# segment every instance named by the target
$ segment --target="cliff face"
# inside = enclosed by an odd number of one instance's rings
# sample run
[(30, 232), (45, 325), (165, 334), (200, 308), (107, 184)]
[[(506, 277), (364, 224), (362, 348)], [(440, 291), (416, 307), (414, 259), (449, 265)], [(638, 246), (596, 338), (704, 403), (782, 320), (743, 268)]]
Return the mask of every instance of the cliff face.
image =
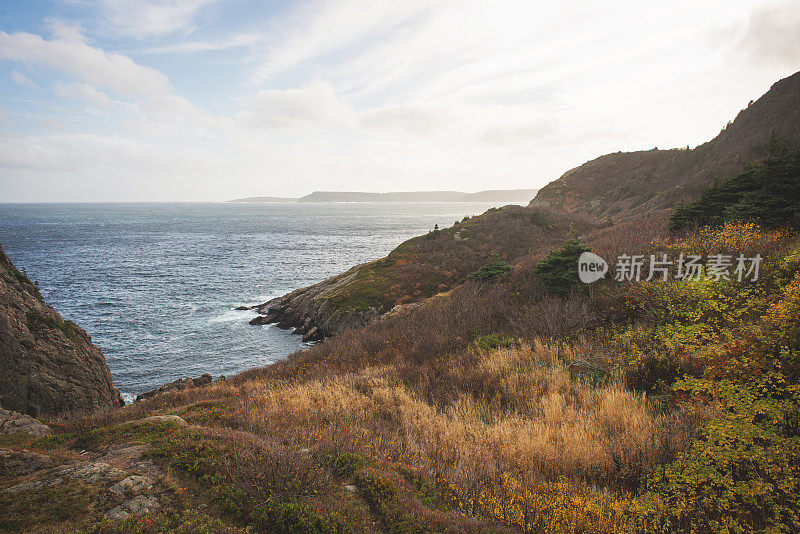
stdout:
[(65, 320), (42, 300), (37, 288), (15, 268), (0, 247), (0, 370), (0, 402), (3, 408), (37, 417), (58, 416), (72, 414), (84, 414), (99, 410), (115, 408), (124, 404), (118, 391), (113, 385), (109, 369), (101, 350), (93, 345), (88, 334), (74, 323)]
[(614, 218), (637, 216), (655, 210), (674, 207), (682, 200), (691, 200), (716, 178), (723, 178), (740, 172), (745, 164), (765, 157), (768, 137), (774, 132), (793, 144), (800, 142), (800, 72), (774, 83), (767, 93), (747, 107), (712, 140), (693, 149), (653, 150), (605, 155), (569, 171), (540, 190), (530, 205), (537, 207), (546, 207), (601, 218)]

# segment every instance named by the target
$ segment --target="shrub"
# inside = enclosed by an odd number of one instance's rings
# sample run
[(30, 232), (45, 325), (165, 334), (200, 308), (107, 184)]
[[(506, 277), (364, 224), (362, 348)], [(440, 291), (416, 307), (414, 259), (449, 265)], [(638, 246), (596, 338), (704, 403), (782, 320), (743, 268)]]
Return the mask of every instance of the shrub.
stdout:
[(571, 240), (566, 242), (561, 249), (550, 252), (546, 259), (539, 261), (533, 272), (545, 286), (553, 292), (562, 296), (568, 295), (571, 291), (585, 287), (578, 279), (578, 259), (582, 253), (592, 251), (589, 247), (583, 245), (577, 240)]
[(288, 534), (331, 534), (342, 533), (352, 531), (345, 526), (344, 520), (338, 514), (323, 512), (308, 504), (289, 502), (270, 501), (254, 508), (250, 514), (252, 524), (261, 531), (276, 532)]
[(145, 517), (135, 517), (114, 521), (105, 520), (88, 530), (85, 534), (213, 534), (249, 534), (252, 530), (228, 525), (216, 518), (193, 510), (184, 510), (177, 513), (152, 514)]
[(503, 333), (493, 333), (478, 337), (475, 340), (475, 345), (484, 352), (501, 349), (518, 347), (518, 343), (516, 339)]
[[(710, 392), (721, 402), (722, 415), (707, 425), (703, 438), (693, 444), (692, 448), (650, 479), (650, 488), (665, 505), (656, 518), (647, 518), (665, 529), (677, 532), (797, 532), (800, 528), (800, 517), (797, 512), (800, 501), (800, 439), (785, 427), (797, 418), (800, 396), (789, 388), (776, 392), (775, 383), (763, 383), (756, 387), (748, 387), (730, 381), (714, 382), (693, 379), (680, 384), (681, 388)], [(779, 400), (774, 397), (787, 396), (788, 400)]]
[(331, 459), (331, 470), (336, 477), (345, 478), (352, 476), (357, 470), (364, 466), (365, 462), (364, 457), (356, 453), (349, 452), (345, 452), (336, 456)]
[(387, 501), (391, 499), (395, 496), (395, 490), (392, 484), (380, 476), (375, 472), (359, 472), (356, 476), (356, 481), (358, 486), (368, 501), (374, 506), (379, 509), (383, 508), (387, 506)]
[(506, 279), (511, 271), (511, 267), (507, 262), (499, 260), (491, 261), (480, 267), (479, 269), (468, 275), (468, 279), (479, 281), (492, 281)]

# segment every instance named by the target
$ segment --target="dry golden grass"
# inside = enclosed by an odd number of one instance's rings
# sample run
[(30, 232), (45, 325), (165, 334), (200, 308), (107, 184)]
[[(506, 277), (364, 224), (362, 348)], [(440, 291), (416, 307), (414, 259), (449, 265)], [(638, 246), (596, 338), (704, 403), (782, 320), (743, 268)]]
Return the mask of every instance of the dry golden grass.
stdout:
[(538, 343), (530, 346), (478, 354), (476, 366), (453, 368), (466, 384), (478, 380), (490, 385), (494, 395), (477, 398), (465, 390), (455, 394), (451, 401), (437, 405), (422, 400), (432, 395), (401, 379), (391, 366), (369, 367), (360, 372), (303, 382), (277, 382), (259, 378), (243, 383), (239, 393), (231, 396), (227, 421), (258, 435), (277, 436), (294, 449), (309, 447), (323, 451), (349, 450), (382, 460), (400, 462), (423, 472), (432, 480), (448, 480), (462, 494), (495, 494), (498, 482), (504, 475), (521, 473), (533, 480), (555, 480), (561, 475), (588, 482), (615, 483), (633, 463), (641, 470), (660, 462), (686, 446), (692, 425), (681, 425), (676, 417), (658, 414), (643, 396), (627, 391), (614, 382), (598, 387), (571, 377), (566, 363), (572, 358), (571, 349)]

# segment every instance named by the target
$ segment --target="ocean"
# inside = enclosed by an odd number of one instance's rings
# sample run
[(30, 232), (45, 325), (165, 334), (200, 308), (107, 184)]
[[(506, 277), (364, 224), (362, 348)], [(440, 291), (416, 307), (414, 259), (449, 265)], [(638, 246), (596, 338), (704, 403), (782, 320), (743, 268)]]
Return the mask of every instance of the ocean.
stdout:
[(126, 401), (172, 380), (201, 374), (230, 375), (274, 362), (305, 346), (299, 337), (273, 326), (252, 326), (247, 323), (256, 313), (234, 310), (236, 306), (257, 304), (338, 273), (354, 265), (382, 257), (406, 239), (429, 231), (436, 224), (445, 228), (466, 215), (480, 214), (493, 204), (475, 203), (279, 203), (257, 204), (229, 203), (111, 203), (103, 204), (0, 204), (0, 244), (17, 267), (38, 283), (44, 299), (62, 315), (83, 327), (104, 353), (116, 384)]

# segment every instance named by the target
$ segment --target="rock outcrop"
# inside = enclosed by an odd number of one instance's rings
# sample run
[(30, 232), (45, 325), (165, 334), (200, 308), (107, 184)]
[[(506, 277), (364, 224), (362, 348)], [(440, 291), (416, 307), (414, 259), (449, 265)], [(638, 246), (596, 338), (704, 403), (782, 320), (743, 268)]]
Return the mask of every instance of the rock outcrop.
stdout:
[(137, 396), (136, 401), (146, 399), (167, 391), (180, 390), (204, 386), (213, 382), (213, 378), (210, 374), (206, 373), (196, 378), (188, 378), (179, 379), (155, 389), (141, 394)]
[(278, 328), (289, 329), (294, 328), (294, 333), (303, 336), (303, 341), (317, 341), (332, 335), (361, 328), (373, 322), (389, 309), (384, 306), (376, 305), (357, 308), (335, 307), (331, 302), (331, 296), (347, 286), (356, 277), (361, 266), (357, 266), (345, 273), (332, 277), (314, 285), (296, 290), (288, 294), (254, 307), (261, 315), (252, 319), (249, 324), (256, 325), (277, 324)]
[(22, 432), (34, 437), (40, 437), (50, 435), (51, 431), (50, 427), (27, 415), (8, 410), (0, 409), (0, 434), (12, 434)]
[(0, 370), (0, 403), (4, 408), (36, 417), (48, 417), (84, 414), (118, 407), (124, 404), (119, 392), (113, 385), (111, 375), (102, 352), (93, 344), (89, 335), (73, 322), (65, 320), (43, 300), (36, 286), (18, 271), (0, 247)]

